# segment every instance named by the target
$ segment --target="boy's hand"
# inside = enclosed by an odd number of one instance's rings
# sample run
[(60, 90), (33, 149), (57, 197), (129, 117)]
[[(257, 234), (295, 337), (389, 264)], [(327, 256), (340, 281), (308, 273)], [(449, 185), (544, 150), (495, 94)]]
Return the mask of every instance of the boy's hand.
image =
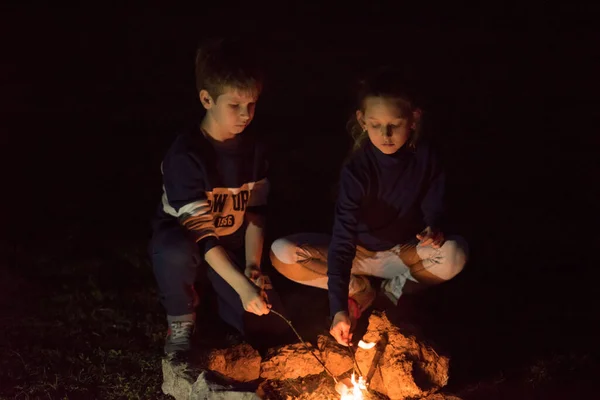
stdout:
[(260, 293), (264, 293), (254, 284), (250, 281), (246, 274), (242, 274), (240, 270), (233, 264), (222, 246), (215, 246), (206, 253), (205, 258), (209, 265), (237, 292), (241, 299), (244, 310), (259, 315), (263, 315), (269, 313), (269, 306), (265, 296)]
[(344, 346), (348, 346), (352, 338), (351, 327), (351, 321), (348, 313), (344, 311), (340, 311), (335, 314), (330, 330), (330, 333), (335, 339), (338, 343)]
[(263, 291), (256, 290), (254, 287), (244, 292), (240, 293), (240, 297), (245, 311), (253, 313), (260, 316), (267, 314), (270, 312), (271, 305), (267, 303), (266, 296)]
[(426, 246), (430, 245), (434, 248), (438, 248), (442, 246), (445, 240), (444, 235), (441, 231), (428, 227), (420, 233), (415, 236), (420, 240), (419, 246)]
[[(249, 304), (247, 308), (242, 298), (244, 309), (249, 312), (256, 313), (254, 314), (261, 315), (268, 314), (271, 307), (271, 305), (269, 304), (267, 295), (265, 291), (266, 288), (265, 279), (266, 278), (262, 273), (261, 269), (255, 265), (250, 265), (245, 268), (244, 275), (259, 289), (258, 294), (261, 298), (263, 302), (258, 302), (255, 300), (249, 300)], [(250, 294), (249, 298), (254, 298)], [(262, 307), (266, 304), (266, 308)]]

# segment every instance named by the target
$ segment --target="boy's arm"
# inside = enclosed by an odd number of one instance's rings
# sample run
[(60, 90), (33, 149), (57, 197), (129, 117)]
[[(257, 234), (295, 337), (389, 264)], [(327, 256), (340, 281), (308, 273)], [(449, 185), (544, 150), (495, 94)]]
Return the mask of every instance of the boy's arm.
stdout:
[(165, 193), (163, 197), (163, 208), (169, 214), (177, 217), (181, 225), (187, 229), (200, 248), (201, 253), (210, 266), (239, 294), (245, 310), (261, 315), (268, 313), (267, 305), (263, 302), (258, 290), (235, 266), (220, 243), (218, 236), (215, 232), (211, 206), (204, 191), (204, 177), (198, 160), (191, 154), (186, 153), (168, 157), (165, 161), (163, 167)]
[(220, 276), (239, 294), (245, 310), (260, 315), (266, 314), (270, 311), (256, 287), (236, 268), (223, 247), (218, 245), (207, 251), (205, 255), (205, 259), (208, 263), (215, 271)]

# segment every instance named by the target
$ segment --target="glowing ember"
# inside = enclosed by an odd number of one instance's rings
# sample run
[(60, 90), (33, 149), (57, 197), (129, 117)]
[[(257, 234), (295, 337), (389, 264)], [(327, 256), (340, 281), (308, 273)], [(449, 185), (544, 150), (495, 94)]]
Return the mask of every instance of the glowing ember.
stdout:
[(364, 379), (361, 375), (358, 380), (356, 380), (354, 372), (351, 378), (352, 385), (353, 383), (353, 388), (349, 388), (344, 385), (341, 394), (340, 400), (360, 400), (364, 399), (363, 395), (362, 390), (366, 390), (366, 384)]
[(358, 344), (358, 348), (359, 347), (366, 350), (373, 348), (376, 344), (375, 342), (365, 342), (362, 340), (360, 340)]

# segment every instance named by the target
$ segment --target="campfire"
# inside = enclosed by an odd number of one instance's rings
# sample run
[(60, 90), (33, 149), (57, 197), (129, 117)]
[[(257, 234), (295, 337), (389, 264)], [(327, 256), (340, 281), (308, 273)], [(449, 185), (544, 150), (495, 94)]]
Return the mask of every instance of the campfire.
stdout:
[[(351, 346), (348, 349), (351, 355), (354, 370), (349, 381), (348, 380), (336, 381), (336, 391), (341, 395), (340, 400), (360, 400), (364, 399), (363, 393), (367, 391), (368, 382), (367, 381), (367, 377), (363, 376)], [(358, 344), (359, 348), (366, 350), (372, 349), (378, 343), (372, 342), (367, 342), (360, 340)], [(373, 363), (377, 363), (380, 359), (376, 354), (373, 359)], [(377, 365), (372, 365), (369, 371), (374, 371)], [(356, 374), (358, 371), (358, 380)]]
[[(263, 358), (249, 344), (242, 344), (229, 348), (210, 351), (201, 358), (206, 360), (198, 374), (184, 373), (167, 361), (163, 361), (163, 391), (172, 395), (178, 400), (197, 398), (257, 399), (332, 400), (424, 398), (435, 393), (447, 383), (448, 378), (449, 358), (440, 355), (429, 345), (413, 336), (407, 336), (391, 323), (384, 313), (375, 313), (369, 317), (369, 325), (363, 339), (352, 346), (343, 347), (328, 335), (320, 335), (316, 344), (302, 342), (269, 349)], [(252, 389), (247, 385), (258, 381), (261, 385)], [(222, 382), (219, 377), (226, 377), (228, 381)]]
[[(367, 390), (368, 380), (372, 375), (372, 370), (374, 373), (374, 365), (371, 366), (369, 377), (364, 377), (355, 356), (353, 345), (349, 342), (347, 348), (352, 359), (353, 364), (352, 366), (353, 370), (349, 384), (347, 379), (339, 381), (317, 354), (311, 349), (296, 330), (291, 322), (281, 314), (275, 311), (271, 311), (284, 320), (294, 332), (300, 341), (304, 346), (323, 367), (326, 372), (332, 377), (336, 385), (335, 388), (340, 395), (340, 400), (360, 400), (364, 399), (363, 392)], [(357, 347), (367, 350), (372, 349), (377, 343), (370, 343), (360, 340)], [(380, 351), (373, 359), (373, 363), (379, 362)], [(384, 333), (385, 341), (387, 345), (387, 334)]]
[(363, 394), (363, 390), (367, 390), (366, 382), (361, 375), (357, 381), (355, 377), (355, 373), (352, 373), (351, 382), (353, 386), (352, 388), (348, 388), (345, 384), (340, 385), (336, 388), (340, 393), (340, 400), (360, 400), (364, 399)]

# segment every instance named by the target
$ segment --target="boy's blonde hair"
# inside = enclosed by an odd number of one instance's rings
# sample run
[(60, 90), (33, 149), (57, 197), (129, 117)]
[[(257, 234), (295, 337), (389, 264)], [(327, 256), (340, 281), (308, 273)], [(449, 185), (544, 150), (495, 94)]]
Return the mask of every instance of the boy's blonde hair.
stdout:
[(220, 38), (208, 40), (201, 45), (196, 54), (195, 71), (197, 91), (206, 90), (216, 100), (228, 87), (246, 92), (260, 94), (263, 83), (263, 75), (257, 59), (256, 53), (247, 41), (235, 38)]
[[(413, 116), (413, 111), (417, 111), (417, 106), (414, 101), (414, 95), (411, 90), (408, 82), (404, 82), (401, 71), (387, 66), (376, 71), (359, 82), (358, 86), (356, 108), (364, 113), (365, 111), (365, 100), (369, 97), (382, 97), (395, 100), (401, 111), (402, 116), (412, 122)], [(354, 142), (352, 152), (362, 148), (368, 139), (368, 135), (367, 131), (363, 129), (357, 120), (354, 114), (349, 120), (346, 127)], [(408, 146), (413, 149), (415, 148), (421, 132), (421, 121), (419, 120), (412, 132), (408, 142)]]

